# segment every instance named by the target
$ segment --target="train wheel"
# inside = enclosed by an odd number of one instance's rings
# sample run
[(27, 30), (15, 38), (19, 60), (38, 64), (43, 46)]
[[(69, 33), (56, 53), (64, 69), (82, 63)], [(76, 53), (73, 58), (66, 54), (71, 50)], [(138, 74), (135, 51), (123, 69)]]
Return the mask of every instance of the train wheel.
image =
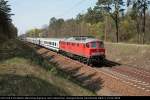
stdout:
[(105, 59), (101, 59), (99, 63), (97, 64), (101, 66), (99, 67), (101, 67), (105, 65)]

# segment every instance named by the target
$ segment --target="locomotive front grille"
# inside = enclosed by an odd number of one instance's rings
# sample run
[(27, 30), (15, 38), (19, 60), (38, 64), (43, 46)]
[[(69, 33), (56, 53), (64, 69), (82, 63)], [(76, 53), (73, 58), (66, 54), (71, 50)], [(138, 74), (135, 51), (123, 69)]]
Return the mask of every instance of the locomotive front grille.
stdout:
[(99, 55), (97, 56), (93, 56), (90, 58), (92, 62), (99, 62), (104, 60), (105, 59), (105, 55)]

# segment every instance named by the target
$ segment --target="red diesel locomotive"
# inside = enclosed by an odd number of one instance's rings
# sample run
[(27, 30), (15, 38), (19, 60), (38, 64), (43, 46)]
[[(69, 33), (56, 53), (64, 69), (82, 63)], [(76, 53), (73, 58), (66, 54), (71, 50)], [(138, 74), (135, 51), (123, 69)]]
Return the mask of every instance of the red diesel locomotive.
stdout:
[(83, 36), (77, 36), (75, 37), (67, 38), (60, 41), (60, 52), (63, 53), (64, 53), (70, 56), (75, 58), (76, 59), (82, 60), (82, 61), (87, 63), (88, 64), (99, 63), (103, 63), (103, 62), (105, 58), (105, 50), (103, 41), (101, 41), (97, 39), (89, 37)]

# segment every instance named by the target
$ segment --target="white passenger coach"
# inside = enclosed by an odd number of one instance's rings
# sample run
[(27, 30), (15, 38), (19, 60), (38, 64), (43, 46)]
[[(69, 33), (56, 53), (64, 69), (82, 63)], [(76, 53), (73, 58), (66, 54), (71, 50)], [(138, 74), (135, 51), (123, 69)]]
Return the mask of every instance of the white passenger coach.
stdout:
[(26, 38), (26, 42), (27, 41), (31, 43), (39, 45), (44, 47), (58, 52), (59, 50), (59, 43), (61, 39), (51, 38)]

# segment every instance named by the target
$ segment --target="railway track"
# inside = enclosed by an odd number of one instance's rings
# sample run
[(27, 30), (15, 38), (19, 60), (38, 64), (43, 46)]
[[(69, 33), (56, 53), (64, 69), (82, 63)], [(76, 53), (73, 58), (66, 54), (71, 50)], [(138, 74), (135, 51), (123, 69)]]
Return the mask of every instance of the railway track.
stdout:
[(101, 70), (106, 73), (108, 73), (113, 76), (113, 77), (118, 79), (127, 84), (138, 88), (139, 89), (146, 90), (144, 91), (150, 92), (150, 84), (148, 82), (142, 81), (132, 77), (122, 74), (118, 73), (118, 72), (103, 68)]
[[(98, 68), (94, 67), (91, 67), (79, 62), (61, 55), (57, 53), (44, 48), (38, 48), (37, 50), (37, 54), (38, 53), (49, 60), (51, 62), (55, 63), (59, 69), (60, 69), (68, 73), (77, 80), (83, 83), (83, 85), (94, 91), (99, 95), (108, 95), (135, 96), (150, 96), (150, 73), (147, 71), (140, 70), (135, 68), (131, 68), (127, 66), (120, 65), (118, 64), (117, 66), (109, 68), (107, 67)], [(105, 91), (105, 93), (102, 92)]]
[(150, 84), (150, 73), (148, 73), (147, 71), (139, 70), (135, 69), (137, 68), (123, 67), (116, 67), (111, 69), (112, 71), (116, 71), (116, 72), (124, 74), (128, 76), (134, 77), (142, 81), (149, 82)]

